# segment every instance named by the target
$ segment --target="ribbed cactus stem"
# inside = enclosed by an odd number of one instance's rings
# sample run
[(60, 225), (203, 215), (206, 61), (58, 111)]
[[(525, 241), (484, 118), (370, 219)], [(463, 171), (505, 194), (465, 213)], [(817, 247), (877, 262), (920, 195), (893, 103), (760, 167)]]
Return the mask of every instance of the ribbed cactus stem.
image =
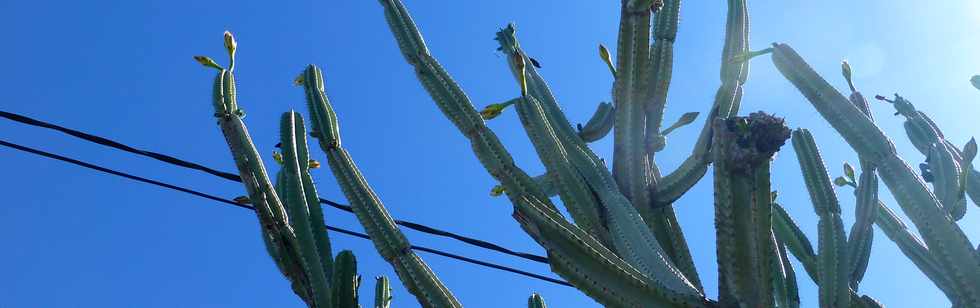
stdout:
[(301, 174), (305, 169), (300, 164), (308, 164), (308, 159), (300, 161), (297, 149), (301, 147), (298, 143), (297, 136), (305, 136), (302, 117), (297, 113), (291, 111), (283, 114), (280, 124), (280, 131), (284, 162), (283, 166), (285, 182), (283, 189), (285, 193), (284, 199), (288, 214), (299, 245), (299, 256), (310, 283), (310, 289), (317, 307), (324, 307), (330, 305), (330, 284), (321, 258), (330, 258), (329, 255), (321, 256), (313, 233), (306, 193), (301, 178)]
[(935, 254), (939, 263), (949, 275), (960, 295), (958, 303), (968, 306), (980, 305), (980, 260), (974, 247), (963, 232), (946, 213), (938, 199), (930, 192), (905, 161), (898, 156), (891, 142), (868, 117), (846, 99), (821, 77), (793, 50), (787, 44), (774, 44), (773, 61), (779, 70), (810, 102), (817, 110), (844, 138), (847, 143), (861, 155), (878, 166), (880, 176), (911, 221), (915, 224), (927, 245)]
[[(861, 174), (859, 179), (855, 179), (854, 168), (845, 162), (845, 175), (849, 178), (850, 184), (856, 188), (855, 221), (848, 234), (847, 245), (847, 260), (849, 264), (850, 288), (857, 290), (863, 278), (870, 260), (871, 251), (874, 233), (872, 227), (875, 221), (875, 212), (878, 202), (878, 177), (875, 165), (868, 158), (860, 157)], [(873, 122), (875, 121), (867, 101), (861, 93), (856, 88), (852, 79), (852, 68), (848, 62), (842, 61), (842, 73), (852, 93), (847, 99)]]
[(544, 299), (539, 294), (535, 293), (533, 293), (528, 299), (528, 303), (527, 307), (530, 308), (547, 308), (547, 305), (545, 303)]
[(389, 279), (385, 276), (380, 276), (376, 278), (375, 287), (375, 295), (374, 308), (390, 308), (390, 303), (393, 297), (392, 292), (390, 285)]
[(350, 250), (345, 250), (338, 253), (333, 263), (336, 265), (333, 270), (333, 283), (332, 294), (334, 301), (334, 307), (340, 308), (345, 307), (357, 308), (359, 300), (358, 291), (361, 277), (357, 273), (357, 263), (356, 258)]
[[(736, 301), (750, 307), (773, 307), (773, 265), (774, 260), (772, 230), (772, 200), (770, 184), (770, 160), (789, 136), (789, 129), (783, 124), (784, 120), (759, 112), (749, 116), (715, 120), (713, 129), (715, 174), (715, 221), (718, 264), (721, 278), (719, 282)], [(735, 304), (722, 302), (722, 305)]]
[(806, 129), (798, 129), (793, 132), (793, 144), (814, 209), (818, 216), (819, 240), (817, 266), (819, 280), (819, 302), (821, 307), (850, 307), (850, 292), (849, 288), (850, 264), (847, 260), (846, 246), (846, 237), (840, 215), (840, 209), (838, 201), (824, 164), (811, 134)]
[[(238, 106), (234, 83), (234, 76), (231, 69), (222, 69), (209, 58), (203, 57), (194, 58), (206, 66), (219, 69), (214, 85), (213, 104), (216, 118), (228, 145), (248, 195), (249, 202), (254, 205), (261, 226), (262, 236), (268, 251), (275, 261), (280, 270), (291, 282), (293, 290), (310, 306), (316, 306), (318, 302), (329, 305), (329, 294), (323, 294), (325, 284), (319, 284), (315, 288), (312, 281), (319, 278), (312, 277), (301, 255), (304, 250), (293, 227), (286, 209), (270, 179), (263, 162), (241, 118), (245, 115)], [(233, 38), (229, 41), (230, 34), (226, 34), (226, 46), (235, 47)], [(230, 56), (234, 56), (232, 48), (228, 48)]]
[(311, 113), (318, 118), (312, 122), (317, 125), (315, 138), (320, 139), (321, 149), (327, 154), (329, 165), (348, 200), (350, 201), (355, 214), (374, 244), (380, 255), (393, 266), (404, 284), (416, 297), (423, 306), (456, 307), (462, 306), (430, 269), (411, 249), (408, 241), (395, 224), (393, 219), (376, 194), (368, 184), (348, 153), (341, 145), (338, 121), (329, 102), (326, 98), (322, 73), (316, 66), (310, 64), (304, 72), (301, 80), (307, 95), (307, 101), (311, 109)]

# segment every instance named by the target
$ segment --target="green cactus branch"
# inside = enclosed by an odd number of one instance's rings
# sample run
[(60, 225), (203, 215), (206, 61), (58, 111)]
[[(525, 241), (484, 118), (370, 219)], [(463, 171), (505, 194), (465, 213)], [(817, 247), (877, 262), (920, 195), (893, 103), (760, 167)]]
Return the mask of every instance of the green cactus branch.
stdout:
[(361, 224), (383, 258), (392, 265), (406, 287), (424, 307), (461, 307), (460, 303), (435, 275), (423, 260), (413, 252), (408, 241), (395, 224), (393, 219), (365, 179), (346, 150), (342, 147), (336, 115), (329, 103), (324, 92), (324, 81), (322, 73), (318, 67), (310, 65), (297, 80), (303, 84), (312, 113), (320, 117), (312, 123), (316, 125), (314, 137), (320, 139), (321, 148), (327, 155), (329, 165)]
[(850, 278), (849, 263), (847, 259), (847, 243), (842, 221), (840, 215), (841, 210), (835, 193), (822, 159), (811, 134), (806, 129), (798, 129), (793, 132), (793, 143), (814, 208), (818, 216), (819, 242), (817, 260), (817, 269), (819, 280), (819, 301), (821, 307), (847, 307), (851, 306), (849, 284)]
[[(720, 84), (692, 152), (677, 169), (662, 175), (655, 156), (666, 149), (668, 134), (695, 121), (700, 112), (686, 112), (675, 123), (662, 128), (671, 80), (680, 6), (680, 0), (622, 0), (615, 56), (601, 44), (598, 52), (614, 77), (610, 104), (602, 101), (586, 124), (572, 125), (528, 50), (520, 44), (513, 23), (497, 31), (496, 40), (516, 83), (509, 100), (488, 105), (478, 112), (468, 95), (432, 55), (404, 4), (399, 0), (380, 0), (389, 27), (405, 60), (441, 112), (468, 141), (479, 162), (499, 184), (490, 190), (493, 196), (506, 194), (513, 207), (512, 217), (527, 234), (547, 252), (551, 270), (598, 303), (610, 307), (801, 307), (797, 271), (788, 259), (791, 253), (818, 288), (819, 307), (882, 307), (873, 297), (857, 294), (870, 262), (874, 224), (958, 307), (980, 306), (980, 256), (956, 221), (965, 216), (968, 194), (975, 204), (980, 200), (980, 173), (971, 166), (978, 149), (974, 139), (960, 149), (946, 138), (936, 123), (901, 96), (876, 98), (890, 103), (904, 119), (905, 132), (917, 150), (926, 157), (920, 176), (900, 157), (890, 139), (877, 127), (868, 102), (852, 80), (852, 67), (844, 61), (841, 68), (851, 94), (844, 96), (823, 79), (786, 43), (759, 51), (749, 51), (747, 0), (728, 0)], [(303, 117), (292, 110), (281, 115), (279, 151), (272, 156), (281, 167), (273, 183), (243, 121), (244, 113), (237, 102), (234, 71), (237, 42), (227, 31), (223, 41), (230, 60), (227, 69), (209, 57), (197, 56), (194, 60), (216, 71), (212, 100), (215, 115), (249, 196), (240, 200), (254, 204), (266, 249), (299, 298), (312, 308), (359, 307), (360, 276), (354, 254), (346, 249), (334, 256), (311, 170), (319, 166), (309, 151)], [(325, 77), (319, 67), (310, 64), (295, 81), (305, 92), (311, 137), (316, 139), (337, 182), (381, 257), (392, 265), (402, 284), (425, 307), (459, 307), (463, 306), (411, 247), (341, 142), (338, 117), (325, 93)], [(806, 129), (789, 130), (782, 119), (760, 112), (738, 117), (750, 59), (769, 53), (777, 70), (790, 81), (858, 154), (860, 174), (848, 163), (833, 184), (855, 188), (855, 222), (846, 233), (837, 196), (813, 136)], [(672, 205), (703, 178), (712, 163), (719, 299), (708, 299)], [(771, 171), (772, 158), (790, 136), (818, 223), (816, 248), (776, 199)], [(495, 133), (484, 124), (512, 106), (546, 172), (533, 178), (518, 167)], [(883, 181), (918, 231), (918, 236), (879, 199), (878, 178)], [(376, 277), (374, 308), (389, 308), (393, 292), (388, 278)], [(613, 160), (610, 167), (589, 147), (612, 132)], [(528, 307), (546, 307), (543, 297), (533, 292), (527, 301)], [(564, 216), (551, 197), (558, 197), (571, 218)], [(980, 76), (970, 80), (980, 89)]]
[(719, 269), (719, 284), (732, 296), (731, 303), (721, 300), (721, 306), (741, 304), (751, 307), (773, 307), (774, 274), (772, 266), (774, 262), (772, 228), (772, 199), (770, 185), (770, 160), (789, 136), (789, 131), (780, 119), (761, 113), (754, 113), (748, 117), (737, 117), (725, 120), (716, 119), (713, 126), (714, 154), (715, 219), (717, 256)]
[(786, 44), (774, 44), (773, 63), (785, 77), (796, 86), (826, 120), (834, 127), (858, 154), (878, 166), (879, 174), (906, 214), (916, 226), (930, 250), (934, 252), (941, 267), (949, 274), (959, 297), (952, 299), (955, 305), (980, 305), (980, 260), (976, 256), (976, 251), (963, 232), (945, 212), (940, 202), (897, 154), (891, 142), (872, 121), (811, 69), (801, 57)]

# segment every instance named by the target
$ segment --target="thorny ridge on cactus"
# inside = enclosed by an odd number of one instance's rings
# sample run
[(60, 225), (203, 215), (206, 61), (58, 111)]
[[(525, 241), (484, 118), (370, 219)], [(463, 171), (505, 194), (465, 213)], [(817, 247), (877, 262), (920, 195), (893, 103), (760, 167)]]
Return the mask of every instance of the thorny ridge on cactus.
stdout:
[[(881, 307), (875, 299), (857, 292), (869, 263), (873, 224), (878, 226), (920, 270), (948, 296), (954, 307), (980, 307), (980, 257), (956, 222), (965, 214), (967, 194), (976, 205), (980, 196), (980, 174), (971, 166), (978, 147), (972, 138), (961, 150), (945, 138), (936, 123), (901, 96), (876, 98), (891, 103), (905, 119), (906, 134), (925, 159), (932, 189), (900, 158), (890, 139), (877, 127), (867, 101), (854, 85), (850, 63), (842, 62), (841, 71), (852, 94), (846, 98), (821, 77), (787, 44), (778, 43), (759, 51), (749, 51), (747, 1), (729, 0), (719, 86), (692, 152), (677, 169), (662, 174), (655, 155), (667, 147), (666, 135), (695, 121), (699, 112), (688, 112), (667, 128), (661, 128), (671, 76), (680, 0), (623, 0), (616, 55), (600, 43), (598, 53), (614, 77), (610, 103), (601, 103), (586, 124), (573, 127), (533, 58), (520, 46), (513, 23), (496, 33), (496, 39), (517, 84), (512, 99), (477, 110), (465, 92), (429, 51), (416, 24), (400, 0), (380, 0), (388, 25), (402, 54), (438, 108), (469, 142), (480, 163), (498, 183), (490, 195), (506, 195), (513, 206), (513, 218), (532, 239), (546, 249), (552, 270), (601, 305), (619, 307), (800, 307), (799, 286), (788, 254), (792, 254), (818, 287), (820, 307)], [(280, 153), (273, 154), (280, 167), (274, 186), (245, 127), (237, 100), (233, 73), (237, 43), (229, 31), (223, 39), (230, 61), (227, 70), (208, 57), (194, 56), (199, 63), (219, 71), (214, 82), (214, 112), (249, 196), (235, 199), (255, 205), (266, 248), (297, 295), (311, 307), (357, 307), (360, 281), (353, 253), (344, 250), (334, 257), (310, 171), (319, 165), (309, 151), (303, 117), (293, 110), (282, 114)], [(304, 88), (310, 121), (310, 136), (316, 138), (334, 175), (380, 255), (393, 267), (403, 284), (424, 307), (461, 307), (460, 303), (423, 260), (410, 250), (408, 241), (342, 145), (338, 117), (325, 92), (324, 73), (310, 64), (294, 82)], [(751, 58), (769, 54), (777, 70), (791, 82), (859, 155), (860, 175), (846, 162), (841, 176), (831, 181), (814, 136), (803, 127), (791, 131), (782, 119), (762, 112), (737, 117)], [(672, 205), (706, 174), (712, 166), (719, 299), (708, 299)], [(790, 137), (815, 214), (819, 217), (817, 248), (776, 200), (770, 167), (775, 154)], [(522, 170), (486, 123), (512, 105), (546, 172), (534, 178)], [(855, 222), (847, 233), (833, 184), (855, 188)], [(878, 177), (882, 179), (922, 237), (915, 235), (878, 197)], [(589, 145), (613, 132), (613, 162), (610, 170)], [(375, 307), (388, 307), (392, 292), (386, 277), (376, 279)], [(532, 292), (527, 307), (546, 307), (542, 296)], [(556, 195), (572, 218), (567, 220), (552, 200)], [(980, 89), (980, 75), (970, 81)]]

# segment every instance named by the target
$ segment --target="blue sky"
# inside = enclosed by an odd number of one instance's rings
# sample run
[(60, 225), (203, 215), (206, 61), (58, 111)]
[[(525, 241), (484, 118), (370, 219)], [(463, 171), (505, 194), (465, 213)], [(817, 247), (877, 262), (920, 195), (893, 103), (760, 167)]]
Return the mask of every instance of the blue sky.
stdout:
[[(0, 107), (225, 170), (235, 169), (211, 113), (210, 90), (213, 73), (190, 59), (202, 53), (222, 60), (221, 31), (232, 30), (239, 40), (237, 74), (241, 104), (248, 114), (246, 121), (260, 150), (270, 154), (276, 141), (278, 114), (289, 109), (304, 110), (302, 93), (291, 81), (309, 62), (321, 65), (326, 75), (328, 92), (340, 117), (343, 142), (394, 216), (498, 243), (519, 250), (544, 253), (513, 221), (507, 200), (487, 196), (494, 183), (475, 159), (466, 141), (437, 110), (399, 54), (376, 1), (306, 1), (271, 4), (267, 1), (40, 1), (0, 1), (0, 24), (3, 34)], [(254, 214), (205, 200), (0, 148), (1, 186), (8, 192), (0, 212), (0, 307), (302, 307), (262, 247)], [(855, 70), (855, 83), (866, 95), (900, 92), (939, 123), (950, 140), (960, 145), (979, 132), (974, 120), (980, 95), (967, 80), (980, 71), (980, 1), (829, 1), (752, 1), (752, 49), (764, 48), (773, 41), (788, 42), (839, 89), (847, 89), (839, 73), (839, 60), (848, 58)], [(506, 22), (516, 22), (523, 48), (543, 64), (542, 70), (572, 121), (585, 122), (599, 101), (609, 101), (611, 77), (595, 53), (598, 42), (614, 47), (619, 10), (617, 1), (405, 1), (434, 53), (479, 106), (504, 101), (519, 93), (492, 36)], [(723, 1), (683, 3), (667, 117), (671, 120), (688, 111), (706, 111), (717, 87), (725, 10)], [(521, 306), (532, 291), (540, 292), (555, 308), (596, 305), (576, 290), (419, 253), (465, 305), (473, 307)], [(244, 193), (240, 185), (83, 142), (52, 132), (0, 121), (0, 138), (232, 198)], [(841, 161), (856, 162), (856, 155), (777, 71), (766, 57), (754, 58), (741, 113), (763, 110), (785, 117), (790, 126), (811, 129), (834, 176), (839, 175)], [(871, 263), (860, 289), (890, 307), (948, 306), (943, 295), (877, 230)], [(675, 205), (709, 296), (717, 296), (710, 180), (706, 179)], [(785, 206), (816, 244), (816, 220), (791, 147), (786, 146), (773, 163), (774, 183)], [(362, 306), (371, 305), (374, 275), (395, 275), (366, 241), (334, 233), (334, 247), (355, 250), (364, 280)], [(489, 123), (513, 153), (519, 165), (534, 175), (543, 171), (512, 110)], [(551, 275), (547, 267), (406, 230), (411, 242)], [(906, 159), (916, 164), (924, 159), (910, 145), (890, 105), (875, 103), (872, 110)], [(689, 153), (700, 124), (675, 131), (659, 159), (663, 170), (672, 170)], [(322, 197), (345, 201), (327, 170), (314, 173)], [(325, 220), (334, 225), (360, 230), (353, 216), (327, 208)], [(960, 225), (976, 243), (980, 216), (973, 205)], [(804, 306), (816, 306), (816, 290), (799, 268)], [(853, 198), (850, 189), (838, 190), (847, 227), (853, 220)], [(418, 305), (400, 284), (394, 284), (395, 308)], [(591, 145), (602, 156), (611, 159), (611, 139)], [(897, 210), (890, 196), (882, 199)]]

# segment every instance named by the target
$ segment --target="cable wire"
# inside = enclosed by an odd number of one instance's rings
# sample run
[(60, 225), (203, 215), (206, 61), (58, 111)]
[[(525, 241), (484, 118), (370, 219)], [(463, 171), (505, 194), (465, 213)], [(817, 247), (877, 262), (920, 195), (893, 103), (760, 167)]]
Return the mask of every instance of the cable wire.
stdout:
[[(254, 211), (254, 207), (216, 196), (186, 188), (111, 169), (64, 156), (9, 142), (0, 139), (0, 145), (14, 149), (57, 160), (94, 170), (157, 186), (190, 194), (237, 207)], [(509, 267), (475, 259), (418, 245), (410, 245), (411, 249), (438, 255), (473, 264), (505, 271), (540, 280), (560, 285), (573, 286), (567, 282), (553, 278)], [(337, 227), (325, 225), (328, 230), (364, 239), (371, 239), (366, 234)]]
[[(239, 175), (210, 168), (199, 164), (176, 158), (166, 154), (135, 148), (113, 140), (79, 131), (11, 112), (0, 111), (0, 117), (24, 124), (54, 130), (90, 142), (127, 152), (155, 159), (159, 161), (178, 166), (203, 172), (232, 181), (241, 182), (241, 178)], [(413, 230), (433, 235), (450, 238), (471, 245), (540, 263), (548, 264), (548, 257), (512, 250), (490, 242), (460, 235), (450, 232), (403, 220), (394, 220), (397, 224)], [(328, 205), (332, 207), (349, 213), (353, 213), (351, 206), (320, 198), (320, 203)]]

